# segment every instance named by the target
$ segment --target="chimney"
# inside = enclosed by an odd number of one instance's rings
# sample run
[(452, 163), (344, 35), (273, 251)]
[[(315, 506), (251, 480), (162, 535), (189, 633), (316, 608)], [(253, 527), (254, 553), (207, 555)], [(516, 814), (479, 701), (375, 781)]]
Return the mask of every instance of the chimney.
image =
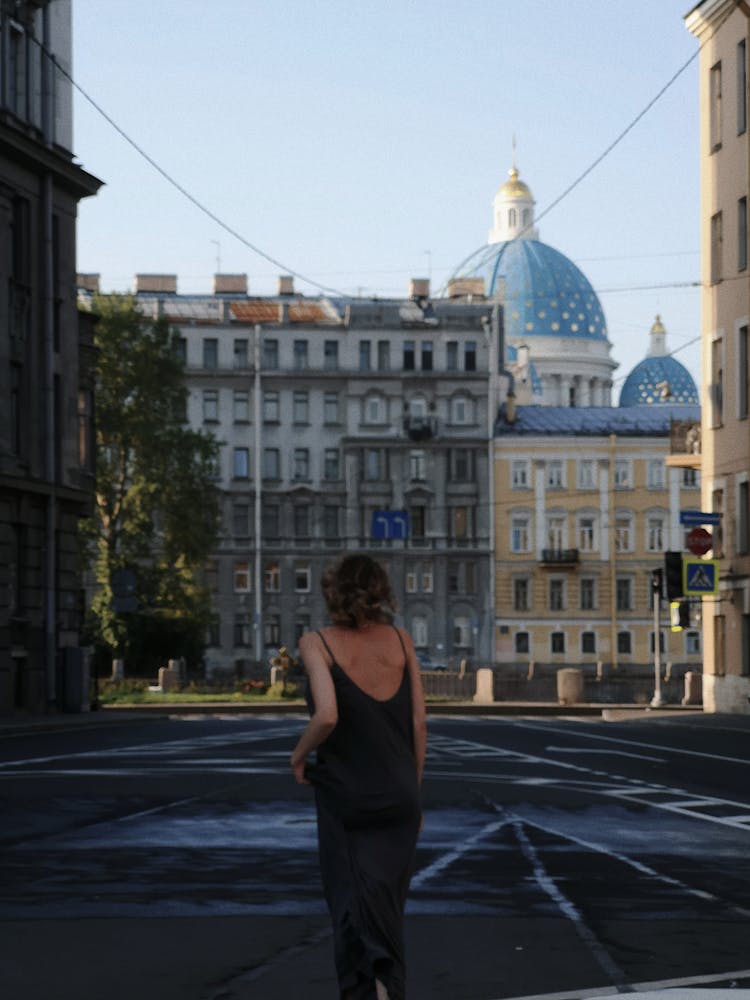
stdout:
[(166, 274), (135, 274), (135, 294), (177, 294), (177, 276)]
[(430, 280), (427, 278), (411, 278), (409, 285), (409, 297), (413, 299), (429, 298), (430, 294)]
[(213, 279), (213, 295), (236, 295), (247, 296), (248, 292), (248, 283), (247, 274), (214, 274)]
[(515, 395), (512, 390), (508, 392), (506, 400), (506, 408), (505, 419), (507, 423), (511, 425), (515, 424), (517, 418), (516, 413), (516, 400)]
[(464, 278), (454, 278), (449, 281), (448, 286), (448, 299), (467, 298), (485, 298), (484, 278), (476, 277), (470, 278), (466, 277)]
[(77, 276), (77, 289), (93, 293), (98, 294), (100, 290), (100, 273), (88, 273), (84, 274), (80, 273)]
[(280, 275), (278, 279), (278, 296), (290, 296), (294, 294), (294, 278), (290, 275)]

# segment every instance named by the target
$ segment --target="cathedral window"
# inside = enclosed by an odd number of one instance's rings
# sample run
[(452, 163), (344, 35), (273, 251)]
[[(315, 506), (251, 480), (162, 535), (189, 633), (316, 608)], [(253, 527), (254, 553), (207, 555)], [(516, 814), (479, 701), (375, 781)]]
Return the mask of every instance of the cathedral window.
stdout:
[(516, 214), (516, 208), (510, 208), (508, 212), (508, 223), (509, 227), (515, 227), (517, 219)]

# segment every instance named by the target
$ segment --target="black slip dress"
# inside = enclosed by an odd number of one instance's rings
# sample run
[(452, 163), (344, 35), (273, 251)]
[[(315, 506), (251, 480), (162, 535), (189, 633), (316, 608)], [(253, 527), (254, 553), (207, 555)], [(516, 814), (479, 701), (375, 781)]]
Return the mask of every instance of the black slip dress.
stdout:
[[(405, 900), (412, 871), (421, 813), (418, 779), (414, 748), (411, 687), (406, 662), (400, 687), (392, 698), (380, 700), (367, 695), (337, 663), (323, 635), (318, 632), (331, 660), (330, 667), (338, 705), (338, 723), (328, 738), (317, 749), (317, 761), (306, 769), (306, 775), (314, 787), (317, 808), (319, 853), (323, 888), (333, 924), (334, 950), (340, 993), (361, 1000), (376, 1000), (376, 978), (386, 987), (390, 1000), (403, 1000), (405, 994), (403, 923)], [(314, 710), (308, 686), (308, 707)], [(406, 659), (406, 653), (400, 633), (396, 630)]]

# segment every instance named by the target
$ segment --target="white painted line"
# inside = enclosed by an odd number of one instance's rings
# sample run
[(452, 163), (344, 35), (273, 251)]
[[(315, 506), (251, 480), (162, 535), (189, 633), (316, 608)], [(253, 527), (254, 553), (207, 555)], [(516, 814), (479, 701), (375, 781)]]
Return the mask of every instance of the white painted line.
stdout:
[(441, 872), (452, 863), (471, 851), (482, 841), (507, 825), (508, 820), (502, 819), (488, 824), (467, 838), (454, 849), (442, 855), (430, 864), (416, 873), (411, 879), (410, 890), (421, 888), (425, 883)]
[[(724, 1000), (750, 1000), (750, 990), (742, 990), (732, 989), (731, 995), (724, 989), (688, 989), (703, 984), (707, 986), (718, 981), (735, 980), (750, 978), (750, 969), (660, 981), (630, 984), (632, 989), (641, 992), (625, 994), (632, 1000), (636, 997), (647, 997), (652, 1000), (655, 995), (666, 1000)], [(517, 996), (503, 1000), (600, 1000), (621, 994), (617, 987), (594, 987), (594, 988), (570, 990), (541, 994)], [(671, 992), (663, 993), (654, 991), (673, 991), (680, 988), (680, 993)]]
[(569, 753), (574, 754), (599, 754), (611, 756), (619, 756), (644, 760), (657, 763), (664, 763), (664, 759), (625, 751), (596, 748), (591, 748), (547, 746), (545, 752)]

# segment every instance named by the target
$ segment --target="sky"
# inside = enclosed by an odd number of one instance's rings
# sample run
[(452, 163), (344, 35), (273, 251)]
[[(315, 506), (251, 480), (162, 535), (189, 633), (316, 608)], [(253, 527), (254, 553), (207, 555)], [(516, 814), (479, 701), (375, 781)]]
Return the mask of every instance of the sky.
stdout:
[[(274, 294), (279, 274), (295, 273), (295, 290), (319, 295), (321, 286), (348, 295), (406, 296), (410, 277), (428, 277), (437, 291), (466, 257), (487, 243), (492, 198), (514, 162), (534, 195), (541, 239), (571, 258), (588, 277), (604, 307), (616, 370), (614, 400), (626, 375), (647, 354), (650, 328), (658, 312), (667, 330), (667, 348), (700, 380), (699, 155), (697, 57), (643, 115), (649, 104), (697, 51), (697, 40), (683, 27), (689, 0), (332, 0), (102, 0), (73, 0), (75, 94), (74, 145), (77, 162), (106, 183), (97, 196), (80, 203), (77, 270), (100, 273), (102, 291), (132, 291), (135, 273), (176, 273), (179, 293), (210, 293), (214, 272), (247, 273), (251, 294)], [(561, 197), (641, 114), (624, 138), (568, 193)]]

